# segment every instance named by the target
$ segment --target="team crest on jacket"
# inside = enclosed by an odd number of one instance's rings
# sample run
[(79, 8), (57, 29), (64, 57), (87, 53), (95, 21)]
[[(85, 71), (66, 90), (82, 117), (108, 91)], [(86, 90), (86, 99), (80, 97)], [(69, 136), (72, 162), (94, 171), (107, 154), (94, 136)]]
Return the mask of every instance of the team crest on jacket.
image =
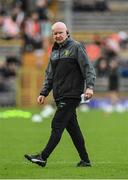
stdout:
[(64, 55), (67, 56), (69, 55), (69, 50), (65, 50), (65, 51)]

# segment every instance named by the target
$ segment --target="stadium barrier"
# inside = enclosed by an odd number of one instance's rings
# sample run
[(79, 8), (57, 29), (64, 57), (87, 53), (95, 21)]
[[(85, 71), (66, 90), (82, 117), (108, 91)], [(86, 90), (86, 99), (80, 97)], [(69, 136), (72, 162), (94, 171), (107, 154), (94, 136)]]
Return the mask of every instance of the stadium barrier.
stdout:
[[(23, 68), (19, 73), (16, 79), (14, 79), (11, 81), (7, 81), (6, 84), (8, 87), (8, 91), (0, 93), (0, 106), (4, 107), (7, 106), (27, 107), (36, 107), (38, 106), (37, 102), (37, 98), (39, 94), (44, 80), (45, 74), (45, 68), (42, 68), (42, 70), (39, 70), (34, 68), (27, 69), (29, 68)], [(97, 78), (96, 81), (95, 87), (95, 91), (94, 98), (100, 99), (101, 98), (105, 98), (108, 91), (108, 78)], [(126, 98), (128, 94), (128, 79), (126, 78), (120, 78), (119, 81), (119, 91), (120, 97), (124, 97)], [(47, 98), (45, 103), (53, 103), (52, 92)]]
[[(43, 68), (40, 70), (33, 68), (27, 69), (29, 68), (23, 68), (19, 73), (17, 84), (17, 92), (16, 103), (18, 107), (37, 107), (37, 98), (40, 92), (43, 82), (45, 74), (45, 68)], [(50, 96), (46, 99), (45, 103), (50, 102), (51, 104), (51, 96)]]
[[(45, 75), (45, 71), (44, 68), (41, 70), (33, 69), (29, 70), (24, 68), (20, 71), (19, 76), (17, 83), (17, 106), (30, 107), (36, 107), (37, 105), (37, 98), (41, 89)], [(108, 78), (98, 78), (96, 79), (95, 90), (95, 97), (100, 97), (106, 93), (107, 91), (108, 93)], [(120, 78), (119, 83), (119, 91), (122, 96), (127, 94), (128, 90), (128, 79), (122, 78)], [(45, 104), (54, 102), (53, 101), (52, 96), (52, 92), (51, 95), (47, 97)]]
[(4, 82), (4, 86), (6, 87), (6, 91), (1, 91), (0, 94), (0, 106), (3, 107), (12, 106), (16, 106), (16, 90), (17, 92), (16, 86), (16, 82), (15, 78), (13, 79), (9, 80), (11, 79), (9, 79)]

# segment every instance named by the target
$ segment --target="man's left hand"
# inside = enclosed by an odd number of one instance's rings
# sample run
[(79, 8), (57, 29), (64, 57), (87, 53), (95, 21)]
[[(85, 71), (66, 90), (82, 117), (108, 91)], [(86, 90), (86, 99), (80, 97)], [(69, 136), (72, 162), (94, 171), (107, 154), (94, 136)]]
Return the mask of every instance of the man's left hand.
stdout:
[(91, 99), (93, 95), (93, 89), (87, 88), (84, 94), (86, 99)]

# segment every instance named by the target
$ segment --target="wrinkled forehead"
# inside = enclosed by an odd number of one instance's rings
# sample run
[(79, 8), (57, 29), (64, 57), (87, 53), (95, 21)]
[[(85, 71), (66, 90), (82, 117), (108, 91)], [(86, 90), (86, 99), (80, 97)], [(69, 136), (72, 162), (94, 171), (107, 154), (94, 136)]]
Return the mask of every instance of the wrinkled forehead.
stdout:
[(68, 30), (66, 29), (61, 27), (57, 28), (59, 27), (52, 29), (52, 33), (56, 33), (65, 32)]

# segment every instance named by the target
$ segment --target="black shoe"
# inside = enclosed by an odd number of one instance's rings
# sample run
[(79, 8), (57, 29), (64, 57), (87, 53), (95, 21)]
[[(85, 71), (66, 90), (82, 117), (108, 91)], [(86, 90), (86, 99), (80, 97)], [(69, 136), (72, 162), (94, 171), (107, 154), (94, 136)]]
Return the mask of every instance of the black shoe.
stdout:
[(43, 167), (45, 167), (47, 162), (46, 160), (43, 160), (40, 154), (34, 155), (29, 155), (25, 154), (24, 157), (31, 162)]
[(86, 162), (83, 160), (81, 160), (78, 164), (77, 162), (77, 167), (91, 167), (91, 163), (90, 162)]

